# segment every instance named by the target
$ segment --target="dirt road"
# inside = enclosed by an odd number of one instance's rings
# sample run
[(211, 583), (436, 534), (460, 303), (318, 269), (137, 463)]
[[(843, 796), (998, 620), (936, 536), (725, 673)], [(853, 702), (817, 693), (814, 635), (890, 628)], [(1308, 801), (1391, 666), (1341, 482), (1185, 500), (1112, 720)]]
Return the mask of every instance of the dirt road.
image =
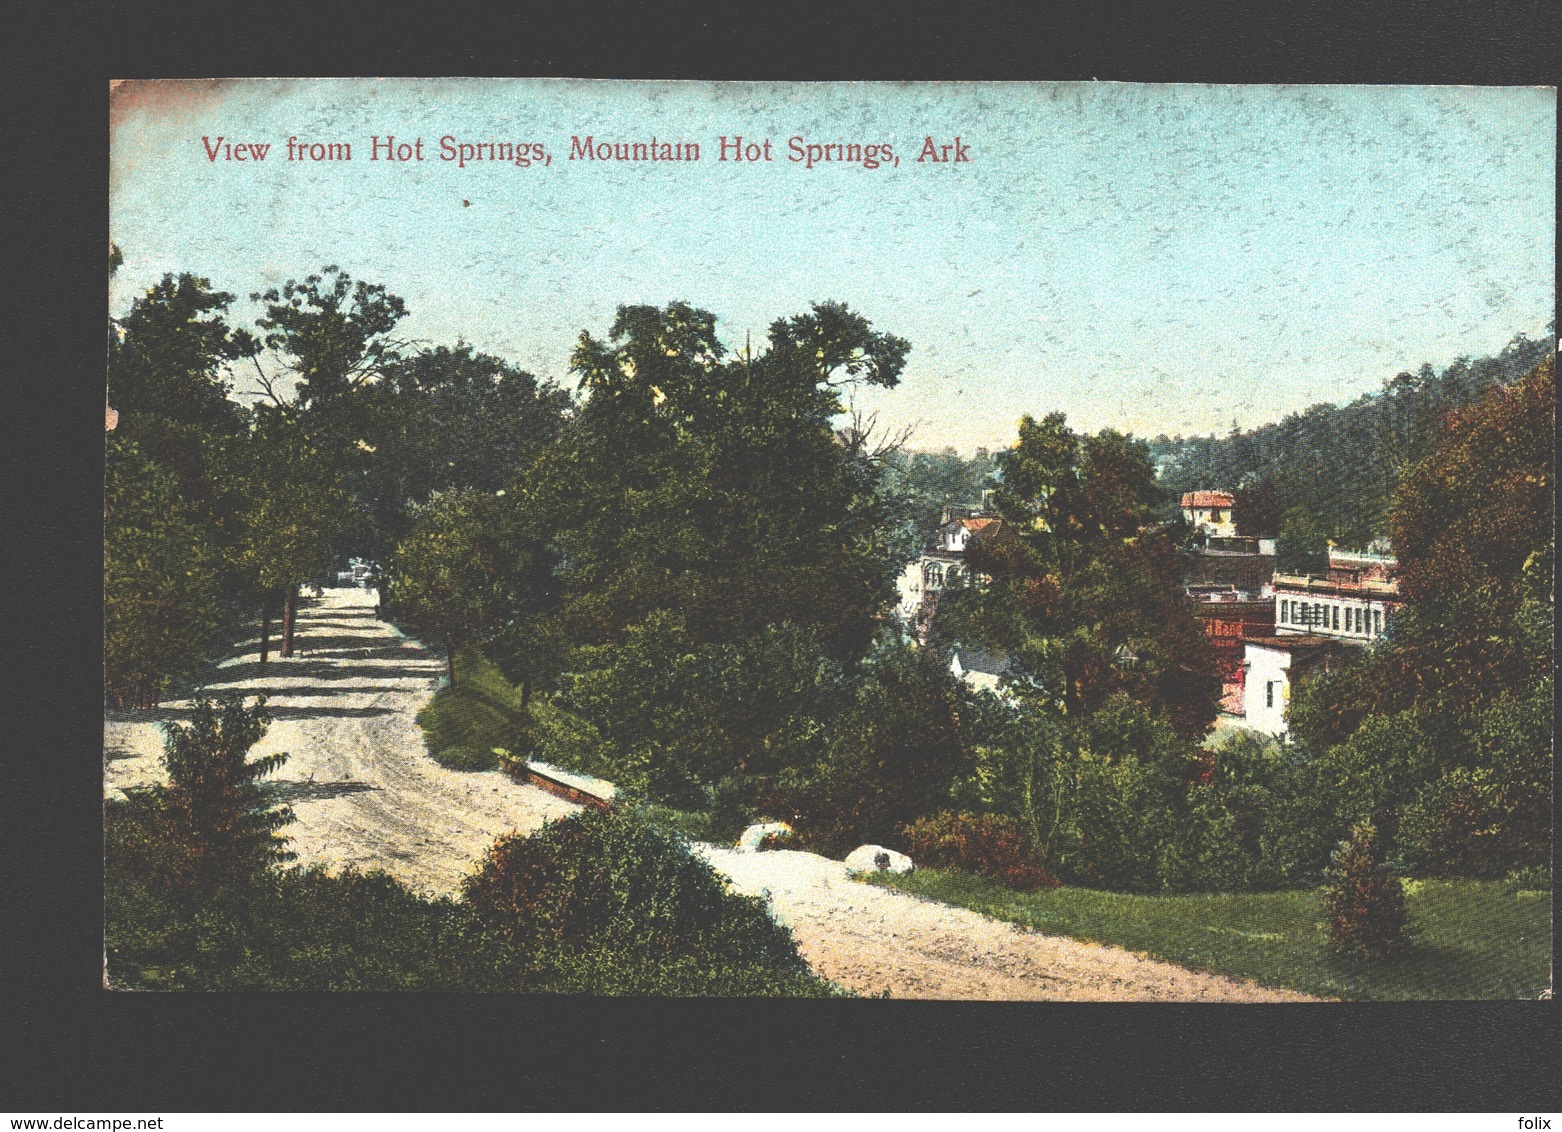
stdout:
[[(426, 894), (452, 894), (499, 834), (530, 831), (578, 807), (497, 773), (464, 773), (443, 769), (427, 755), (414, 717), (438, 684), (442, 661), (374, 616), (372, 592), (334, 588), (302, 609), (297, 628), (302, 655), (258, 669), (257, 641), (223, 664), (209, 690), (267, 694), (275, 721), (254, 753), (290, 752), (276, 780), (298, 820), (286, 830), (301, 863), (381, 868)], [(894, 998), (1037, 1000), (1277, 1001), (1307, 997), (1195, 972), (1125, 951), (1027, 931), (971, 912), (853, 881), (842, 863), (799, 851), (743, 853), (709, 844), (694, 848), (745, 893), (769, 892), (777, 918), (791, 927), (805, 957), (823, 975), (870, 996), (888, 989)], [(105, 729), (105, 790), (154, 781), (162, 776), (160, 719), (186, 719), (189, 704), (175, 702), (149, 717), (113, 716)]]
[[(223, 663), (208, 690), (266, 694), (275, 720), (254, 754), (287, 751), (290, 756), (273, 780), (298, 819), (285, 830), (301, 863), (381, 868), (424, 893), (450, 894), (501, 833), (530, 831), (575, 809), (574, 805), (497, 773), (475, 774), (447, 770), (428, 757), (414, 715), (426, 704), (443, 671), (442, 661), (374, 616), (374, 591), (328, 588), (321, 599), (307, 602), (299, 614), (297, 643), (303, 654), (284, 660), (273, 654), (264, 673), (258, 668), (258, 641)], [(186, 719), (189, 704), (175, 701), (149, 716), (113, 715), (105, 728), (105, 787), (109, 791), (162, 778), (160, 719)]]
[(738, 890), (754, 895), (768, 891), (777, 920), (790, 926), (804, 956), (818, 973), (870, 996), (888, 990), (892, 998), (991, 1000), (1245, 1002), (1308, 1001), (1309, 996), (1190, 970), (1120, 949), (1027, 930), (970, 911), (855, 881), (844, 864), (814, 854), (791, 851), (744, 852), (700, 844), (697, 851), (731, 879)]

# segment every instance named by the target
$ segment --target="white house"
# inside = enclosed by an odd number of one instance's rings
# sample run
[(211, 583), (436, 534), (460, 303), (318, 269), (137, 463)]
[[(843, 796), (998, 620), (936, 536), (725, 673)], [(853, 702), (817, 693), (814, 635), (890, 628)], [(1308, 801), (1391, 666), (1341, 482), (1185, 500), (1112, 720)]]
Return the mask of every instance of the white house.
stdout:
[(949, 553), (964, 553), (973, 541), (996, 534), (1002, 526), (1002, 520), (995, 517), (970, 516), (951, 520), (939, 527), (937, 549)]
[(937, 550), (925, 552), (915, 560), (906, 565), (896, 582), (899, 599), (897, 609), (903, 620), (913, 625), (936, 604), (937, 595), (945, 589), (962, 585), (968, 580), (968, 570), (960, 553)]
[(988, 691), (1001, 695), (999, 687), (1001, 678), (1008, 672), (1011, 666), (1008, 658), (1001, 658), (983, 649), (956, 644), (951, 650), (949, 667), (951, 674), (975, 691)]
[(1235, 500), (1233, 494), (1217, 491), (1197, 491), (1185, 493), (1181, 498), (1181, 508), (1185, 520), (1204, 533), (1216, 537), (1233, 537), (1237, 535), (1234, 513)]
[(1315, 671), (1327, 670), (1339, 642), (1319, 636), (1278, 636), (1244, 639), (1243, 725), (1248, 729), (1277, 736), (1284, 736), (1288, 729), (1287, 713), (1294, 689), (1307, 680)]
[(976, 541), (994, 537), (1002, 530), (1003, 522), (1000, 518), (972, 515), (949, 519), (939, 528), (933, 546), (904, 567), (897, 581), (897, 611), (903, 622), (921, 632), (936, 608), (938, 595), (945, 589), (962, 587), (982, 580), (972, 574), (964, 556)]

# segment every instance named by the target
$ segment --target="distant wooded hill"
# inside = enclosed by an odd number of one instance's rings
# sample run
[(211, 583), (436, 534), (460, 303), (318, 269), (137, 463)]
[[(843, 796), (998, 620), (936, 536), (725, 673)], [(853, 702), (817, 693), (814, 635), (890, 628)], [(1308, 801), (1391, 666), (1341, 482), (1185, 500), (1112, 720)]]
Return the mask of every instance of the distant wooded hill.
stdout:
[(1274, 423), (1220, 437), (1155, 437), (1149, 447), (1167, 495), (1167, 518), (1175, 516), (1181, 493), (1194, 490), (1223, 490), (1237, 493), (1241, 532), (1279, 537), (1279, 567), (1285, 570), (1323, 570), (1328, 539), (1345, 546), (1362, 546), (1385, 535), (1391, 497), (1402, 473), (1426, 454), (1447, 412), (1467, 404), (1487, 389), (1517, 381), (1551, 352), (1554, 323), (1542, 339), (1519, 334), (1495, 356), (1458, 359), (1439, 372), (1429, 363), (1390, 378), (1381, 389), (1343, 405), (1319, 404)]

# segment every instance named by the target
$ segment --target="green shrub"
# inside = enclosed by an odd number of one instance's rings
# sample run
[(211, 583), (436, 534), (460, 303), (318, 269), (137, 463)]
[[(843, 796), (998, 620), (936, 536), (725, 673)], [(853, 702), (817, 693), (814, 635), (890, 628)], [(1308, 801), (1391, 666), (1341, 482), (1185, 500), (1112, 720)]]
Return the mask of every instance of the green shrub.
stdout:
[(719, 785), (706, 792), (712, 796), (706, 808), (682, 809), (638, 798), (625, 798), (620, 794), (620, 804), (645, 824), (689, 840), (728, 845), (735, 843), (742, 831), (759, 819), (750, 806), (741, 800), (741, 795)]
[(1527, 866), (1513, 871), (1503, 878), (1505, 886), (1512, 891), (1551, 891), (1553, 883), (1552, 865), (1548, 862), (1543, 864)]
[(1324, 905), (1326, 927), (1332, 948), (1346, 957), (1372, 959), (1385, 958), (1407, 950), (1405, 894), (1402, 883), (1385, 861), (1377, 829), (1370, 821), (1355, 825), (1349, 838), (1342, 842), (1332, 855), (1330, 867), (1325, 870)]
[(853, 700), (830, 721), (825, 754), (810, 765), (785, 768), (753, 793), (754, 809), (792, 823), (800, 845), (836, 857), (867, 841), (901, 849), (902, 830), (911, 822), (949, 807), (957, 783), (974, 772), (974, 757), (962, 740), (960, 722), (964, 706), (959, 687), (949, 672), (930, 652), (892, 643), (875, 652), (850, 688)]
[[(716, 920), (715, 946), (692, 948), (687, 954), (643, 953), (623, 941), (639, 938), (621, 926), (576, 933), (572, 941), (539, 937), (524, 941), (508, 930), (490, 930), (470, 905), (447, 898), (425, 899), (383, 872), (331, 874), (321, 869), (263, 869), (228, 875), (218, 885), (193, 886), (181, 866), (182, 850), (172, 839), (173, 819), (153, 796), (105, 805), (105, 943), (110, 983), (117, 988), (184, 990), (421, 990), (505, 993), (828, 996), (846, 993), (815, 976), (792, 951), (774, 955), (748, 946), (755, 936), (763, 942), (783, 929), (743, 920), (745, 905)], [(670, 892), (654, 877), (646, 890), (653, 900)], [(640, 911), (630, 900), (624, 914)]]
[(904, 830), (910, 856), (921, 866), (958, 869), (988, 877), (1022, 892), (1057, 886), (1061, 883), (1036, 863), (1035, 849), (1018, 822), (1005, 815), (946, 812), (915, 821)]
[(492, 749), (524, 750), (527, 745), (525, 719), (521, 711), (519, 691), (478, 650), (466, 649), (458, 653), (457, 662), (462, 679), (458, 687), (442, 687), (416, 717), (423, 731), (425, 744), (431, 755), (444, 765), (461, 770), (489, 770), (497, 765)]
[(434, 754), (435, 760), (447, 768), (467, 772), (479, 772), (495, 769), (499, 764), (499, 759), (495, 752), (457, 744)]
[(529, 707), (528, 734), (532, 744), (531, 750), (537, 759), (553, 765), (613, 781), (620, 790), (642, 790), (646, 777), (617, 759), (615, 749), (588, 720), (546, 700), (534, 700)]
[(166, 812), (145, 798), (105, 805), (105, 944), (111, 985), (121, 988), (204, 990), (281, 989), (312, 990), (426, 990), (491, 992), (548, 990), (548, 980), (530, 955), (502, 939), (483, 932), (471, 912), (450, 899), (425, 900), (383, 873), (331, 875), (320, 869), (270, 869), (230, 875), (217, 885), (193, 886), (180, 868)]
[(499, 839), (480, 870), (464, 882), (464, 899), (488, 928), (530, 946), (595, 944), (621, 954), (659, 962), (679, 960), (743, 966), (755, 964), (784, 973), (808, 973), (788, 929), (773, 922), (762, 899), (732, 893), (708, 863), (693, 855), (682, 842), (653, 830), (623, 812), (581, 811), (528, 837), (513, 835)]

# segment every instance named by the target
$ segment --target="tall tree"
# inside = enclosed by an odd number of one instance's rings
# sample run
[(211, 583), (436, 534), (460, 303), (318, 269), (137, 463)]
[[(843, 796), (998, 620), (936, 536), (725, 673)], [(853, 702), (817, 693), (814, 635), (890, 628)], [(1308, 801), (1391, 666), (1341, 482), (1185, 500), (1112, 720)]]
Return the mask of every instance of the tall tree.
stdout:
[(215, 552), (203, 529), (188, 517), (175, 479), (141, 453), (134, 442), (112, 433), (107, 440), (104, 559), (105, 609), (105, 679), (109, 691), (122, 705), (153, 707), (172, 681), (196, 674), (207, 658), (218, 623), (216, 612)]
[[(265, 303), (266, 314), (256, 322), (263, 331), (263, 343), (285, 359), (297, 404), (305, 406), (335, 403), (382, 374), (386, 366), (397, 358), (407, 343), (390, 335), (408, 312), (404, 300), (390, 293), (384, 285), (357, 281), (333, 264), (318, 273), (251, 296), (253, 301)], [(264, 388), (276, 404), (284, 401), (276, 378), (258, 370)]]
[(436, 492), (467, 488), (490, 493), (505, 490), (556, 436), (571, 405), (567, 392), (463, 343), (415, 352), (385, 364), (383, 380), (367, 385), (359, 394), (366, 406), (362, 451), (370, 450), (350, 484), (372, 521), (372, 536), (361, 552), (382, 561), (410, 530), (414, 509)]
[(234, 561), (262, 603), (262, 664), (265, 659), (265, 632), (277, 596), (282, 598), (282, 656), (291, 657), (299, 586), (329, 569), (361, 520), (331, 458), (305, 436), (293, 421), (268, 413), (256, 424), (240, 457), (247, 501), (239, 515)]
[[(248, 512), (245, 561), (281, 586), (284, 599), (282, 653), (291, 656), (298, 584), (324, 570), (350, 536), (364, 541), (369, 532), (350, 490), (366, 477), (375, 448), (364, 438), (370, 424), (365, 388), (383, 379), (387, 367), (400, 358), (408, 343), (391, 333), (408, 312), (404, 301), (382, 285), (356, 280), (333, 264), (300, 280), (250, 296), (266, 310), (256, 323), (273, 358), (269, 371), (258, 353), (251, 358), (262, 401), (256, 405), (258, 480), (267, 484), (267, 499)], [(255, 539), (269, 537), (280, 540), (269, 549), (258, 546)]]
[(457, 686), (456, 653), (463, 646), (478, 644), (499, 632), (509, 621), (529, 611), (551, 589), (549, 572), (539, 556), (508, 526), (509, 512), (491, 495), (467, 489), (437, 494), (417, 509), (411, 533), (397, 546), (389, 565), (389, 594), (396, 608), (419, 632), (444, 644), (451, 687)]
[(873, 331), (865, 320), (837, 304), (818, 304), (808, 313), (773, 324), (769, 351), (730, 359), (716, 337), (714, 316), (684, 305), (622, 308), (606, 343), (584, 334), (573, 361), (586, 393), (586, 402), (516, 491), (517, 503), (550, 525), (563, 562), (567, 623), (581, 644), (611, 642), (657, 609), (677, 612), (694, 642), (734, 641), (785, 621), (814, 632), (831, 655), (848, 664), (861, 657), (873, 635), (879, 608), (890, 593), (891, 561), (884, 538), (873, 453), (839, 439), (830, 425), (844, 407), (841, 389), (858, 382), (894, 385), (907, 348), (902, 340)]
[(226, 313), (234, 300), (233, 294), (214, 290), (209, 280), (186, 273), (166, 275), (132, 304), (130, 311), (116, 322), (117, 333), (110, 338), (109, 376), (110, 396), (121, 417), (121, 426), (132, 430), (143, 416), (201, 427), (219, 433), (234, 434), (242, 427), (236, 404), (228, 398), (232, 388), (227, 372), (231, 364), (254, 353), (257, 341), (245, 331), (229, 326)]
[(1027, 415), (1020, 423), (1018, 443), (998, 456), (1000, 485), (994, 496), (1007, 527), (1005, 537), (967, 553), (973, 570), (992, 577), (993, 585), (957, 592), (939, 613), (938, 636), (998, 646), (1016, 654), (1042, 696), (1070, 716), (1087, 715), (1122, 692), (1155, 711), (1186, 737), (1202, 736), (1214, 718), (1218, 689), (1212, 655), (1181, 593), (1172, 538), (1152, 522), (1161, 501), (1145, 444), (1109, 430), (1093, 437), (1074, 434), (1060, 412), (1038, 421)]

